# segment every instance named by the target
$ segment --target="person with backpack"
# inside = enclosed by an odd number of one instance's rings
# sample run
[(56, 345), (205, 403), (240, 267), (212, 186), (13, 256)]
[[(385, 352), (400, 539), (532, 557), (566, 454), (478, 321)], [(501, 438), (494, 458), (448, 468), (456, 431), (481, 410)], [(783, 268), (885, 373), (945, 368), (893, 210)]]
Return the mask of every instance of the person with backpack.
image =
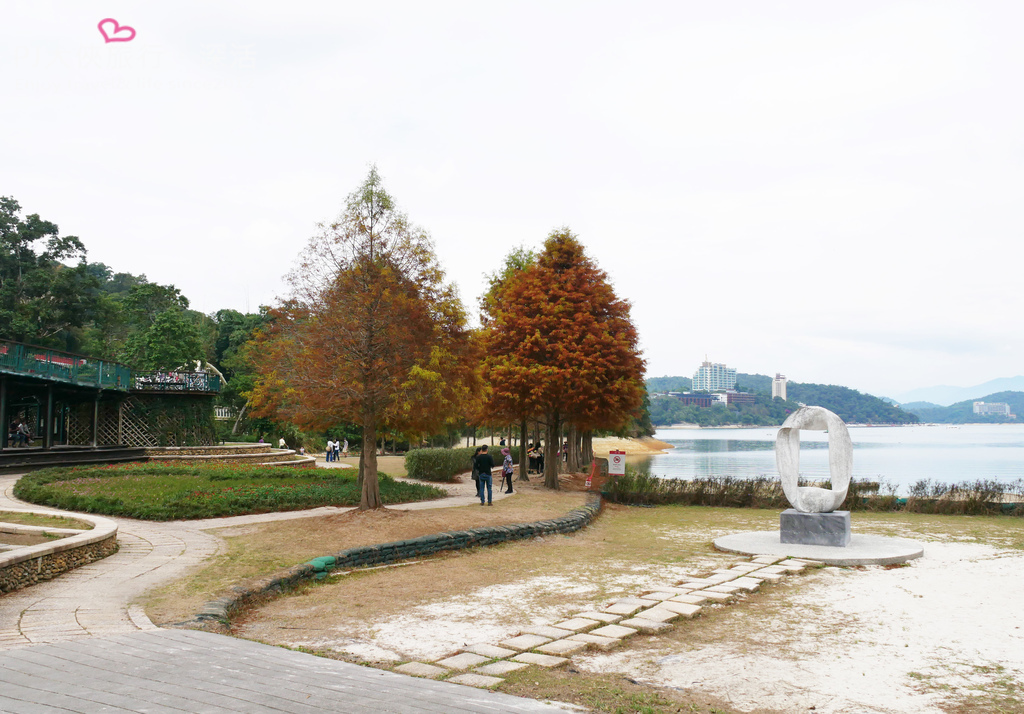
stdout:
[(332, 459), (334, 451), (334, 442), (329, 438), (326, 443), (326, 454), (325, 461), (330, 462), (334, 459)]

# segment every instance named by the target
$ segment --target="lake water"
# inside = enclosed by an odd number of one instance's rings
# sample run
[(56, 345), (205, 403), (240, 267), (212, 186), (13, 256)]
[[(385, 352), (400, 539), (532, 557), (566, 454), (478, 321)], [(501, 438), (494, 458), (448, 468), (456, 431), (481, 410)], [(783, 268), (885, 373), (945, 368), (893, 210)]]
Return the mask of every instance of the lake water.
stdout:
[[(1024, 424), (984, 425), (881, 427), (849, 427), (854, 446), (853, 477), (858, 480), (883, 480), (896, 485), (904, 492), (907, 486), (924, 479), (947, 483), (983, 479), (1011, 482), (1024, 477)], [(659, 429), (654, 437), (675, 446), (667, 454), (650, 457), (651, 473), (662, 477), (686, 479), (725, 476), (744, 478), (763, 476), (778, 478), (774, 450), (777, 426), (735, 429)], [(828, 479), (827, 433), (802, 430), (801, 435), (800, 474), (810, 480)]]

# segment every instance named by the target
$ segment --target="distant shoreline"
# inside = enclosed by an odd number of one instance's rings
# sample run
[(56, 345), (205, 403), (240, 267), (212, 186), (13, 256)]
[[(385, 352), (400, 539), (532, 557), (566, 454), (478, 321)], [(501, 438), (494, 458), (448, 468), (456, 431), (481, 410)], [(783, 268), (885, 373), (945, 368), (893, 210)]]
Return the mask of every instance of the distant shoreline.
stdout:
[[(954, 428), (962, 426), (973, 426), (977, 425), (992, 426), (1013, 426), (1024, 424), (1023, 422), (977, 422), (951, 423), (888, 423), (882, 424), (870, 423), (848, 423), (847, 426), (851, 428), (912, 427), (939, 427)], [(656, 426), (655, 430), (690, 430), (743, 429), (751, 429), (778, 428), (782, 425), (728, 425), (702, 426), (694, 424), (675, 424), (668, 426)]]

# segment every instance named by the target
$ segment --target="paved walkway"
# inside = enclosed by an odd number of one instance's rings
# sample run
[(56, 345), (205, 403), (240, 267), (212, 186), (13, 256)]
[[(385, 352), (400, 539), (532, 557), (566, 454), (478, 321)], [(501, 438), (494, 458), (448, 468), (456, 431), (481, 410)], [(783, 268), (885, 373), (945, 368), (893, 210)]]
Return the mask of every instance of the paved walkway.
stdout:
[[(208, 530), (248, 524), (346, 513), (354, 508), (323, 507), (305, 510), (186, 521), (156, 522), (117, 518), (119, 551), (113, 555), (69, 572), (53, 580), (0, 596), (0, 650), (23, 645), (66, 641), (93, 635), (107, 635), (157, 629), (135, 602), (149, 589), (181, 577), (222, 550), (225, 541)], [(414, 510), (460, 506), (478, 503), (470, 483), (445, 485), (452, 495), (445, 499), (389, 506), (396, 510)], [(20, 475), (1, 475), (0, 480), (0, 508), (26, 509), (61, 512), (18, 500), (13, 495), (13, 487)], [(495, 492), (495, 500), (506, 496)]]
[(23, 648), (0, 654), (0, 711), (17, 713), (64, 712), (92, 712), (217, 713), (224, 712), (310, 714), (329, 712), (427, 712), (431, 713), (564, 712), (564, 707), (449, 683), (426, 680), (229, 637), (196, 631), (158, 630)]
[[(0, 596), (0, 711), (5, 712), (363, 712), (565, 712), (562, 707), (445, 682), (433, 682), (210, 633), (159, 629), (134, 602), (151, 588), (180, 577), (223, 549), (223, 540), (208, 530), (229, 526), (341, 513), (354, 509), (329, 507), (298, 511), (189, 521), (155, 522), (118, 518), (118, 553), (69, 572), (53, 580)], [(475, 504), (471, 484), (452, 485), (446, 499), (390, 506), (401, 511)], [(19, 475), (4, 475), (0, 477), (0, 509), (27, 509), (66, 513), (16, 500), (12, 492)]]

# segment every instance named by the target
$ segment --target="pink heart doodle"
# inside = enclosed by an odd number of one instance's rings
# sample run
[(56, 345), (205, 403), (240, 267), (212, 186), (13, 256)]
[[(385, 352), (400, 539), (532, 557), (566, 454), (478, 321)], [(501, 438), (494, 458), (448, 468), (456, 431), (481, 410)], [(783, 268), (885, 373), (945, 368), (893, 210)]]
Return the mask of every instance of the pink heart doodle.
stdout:
[[(125, 42), (133, 40), (136, 34), (135, 29), (127, 25), (123, 26), (119, 25), (117, 21), (111, 18), (102, 19), (98, 24), (98, 28), (104, 38), (106, 43), (115, 42)], [(107, 23), (113, 24), (113, 28), (109, 34), (105, 27)], [(131, 33), (126, 36), (116, 36), (123, 32)]]

